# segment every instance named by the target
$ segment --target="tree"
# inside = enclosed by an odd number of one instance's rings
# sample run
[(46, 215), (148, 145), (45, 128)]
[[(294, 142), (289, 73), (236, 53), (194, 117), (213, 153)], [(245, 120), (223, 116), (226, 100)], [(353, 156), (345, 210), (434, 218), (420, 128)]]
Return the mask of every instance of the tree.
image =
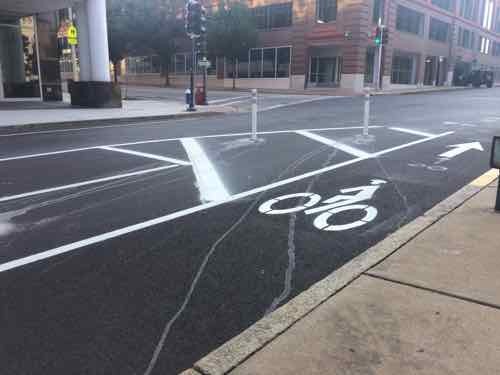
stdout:
[(161, 72), (165, 79), (165, 86), (170, 86), (169, 73), (172, 59), (178, 47), (177, 43), (177, 39), (184, 35), (182, 12), (184, 2), (181, 0), (145, 0), (144, 3), (147, 7), (146, 14), (148, 14), (148, 20), (144, 27), (147, 32), (143, 45), (148, 47), (159, 57)]
[(107, 0), (108, 39), (110, 59), (113, 65), (114, 71), (114, 81), (118, 82), (118, 69), (120, 61), (124, 58), (131, 52), (134, 47), (134, 42), (137, 37), (137, 29), (134, 29), (134, 24), (136, 21), (134, 17), (135, 9), (134, 2), (130, 0)]
[(257, 44), (258, 36), (257, 30), (252, 13), (246, 4), (238, 2), (232, 3), (221, 1), (217, 12), (211, 17), (209, 17), (208, 32), (208, 49), (212, 55), (219, 57), (226, 57), (230, 59), (233, 69), (233, 89), (236, 89), (236, 64), (238, 57), (247, 55), (249, 50)]

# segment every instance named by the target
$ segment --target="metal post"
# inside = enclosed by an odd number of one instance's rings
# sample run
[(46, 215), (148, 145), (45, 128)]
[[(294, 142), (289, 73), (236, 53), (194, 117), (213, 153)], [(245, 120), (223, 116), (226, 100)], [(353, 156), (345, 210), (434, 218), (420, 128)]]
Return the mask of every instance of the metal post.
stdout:
[(257, 141), (257, 109), (258, 111), (257, 102), (257, 90), (253, 88), (251, 92), (252, 96), (252, 133), (251, 137), (252, 141)]
[[(76, 56), (76, 47), (75, 45), (71, 45), (71, 52), (72, 70), (73, 80), (74, 82), (78, 81), (77, 63)], [(68, 8), (68, 13), (72, 26), (74, 22), (74, 21), (72, 8)]]
[(363, 136), (368, 136), (369, 126), (370, 106), (370, 94), (368, 93), (365, 94), (364, 103), (364, 119)]
[(497, 187), (497, 193), (496, 198), (495, 211), (500, 212), (500, 182), (499, 180)]
[(41, 67), (40, 54), (40, 48), (38, 30), (38, 17), (39, 16), (35, 15), (33, 16), (34, 24), (35, 43), (37, 59), (37, 64), (38, 76), (39, 84), (40, 100), (42, 101), (44, 100), (43, 93), (43, 84)]
[(378, 64), (377, 62), (378, 67), (377, 72), (378, 72), (377, 77), (376, 87), (377, 91), (382, 89), (382, 85), (381, 81), (383, 76), (382, 67), (382, 61), (383, 45), (383, 41), (384, 29), (383, 25), (379, 25), (379, 26), (381, 30), (381, 41), (378, 47)]
[(194, 94), (195, 96), (194, 83), (195, 62), (196, 52), (196, 47), (195, 38), (192, 38), (192, 61), (190, 71), (190, 88), (191, 94), (189, 104), (187, 111), (191, 112), (196, 111), (194, 104)]
[(207, 66), (203, 67), (203, 90), (204, 96), (203, 105), (208, 105), (207, 94)]

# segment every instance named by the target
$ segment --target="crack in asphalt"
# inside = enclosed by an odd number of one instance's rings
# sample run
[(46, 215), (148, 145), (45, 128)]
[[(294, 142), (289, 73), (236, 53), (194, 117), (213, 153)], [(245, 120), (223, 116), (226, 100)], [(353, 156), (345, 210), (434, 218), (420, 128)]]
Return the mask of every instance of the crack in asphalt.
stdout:
[[(210, 259), (222, 242), (244, 221), (267, 191), (264, 191), (256, 196), (242, 215), (235, 221), (231, 227), (216, 240), (207, 253), (197, 271), (195, 276), (181, 305), (177, 311), (165, 325), (147, 368), (145, 369), (144, 375), (150, 375), (154, 369), (158, 361), (160, 355), (164, 348), (167, 339), (173, 325), (185, 310), (191, 299), (197, 285), (204, 272), (207, 265)], [(305, 154), (285, 168), (272, 182), (279, 180), (284, 175), (294, 170), (304, 162), (329, 148), (329, 146), (324, 146)]]
[[(284, 287), (280, 295), (274, 299), (266, 311), (264, 315), (267, 315), (272, 312), (284, 301), (290, 296), (292, 288), (293, 274), (296, 264), (295, 262), (296, 256), (295, 233), (297, 217), (297, 212), (290, 213), (288, 239), (288, 247), (287, 251), (288, 257), (288, 264), (285, 272)], [(322, 168), (327, 167), (338, 153), (336, 149), (331, 153), (330, 153), (324, 163), (322, 163)], [(321, 175), (316, 175), (307, 186), (306, 193), (310, 193), (314, 185)], [(298, 206), (303, 205), (305, 202), (306, 198), (304, 197), (299, 200)]]

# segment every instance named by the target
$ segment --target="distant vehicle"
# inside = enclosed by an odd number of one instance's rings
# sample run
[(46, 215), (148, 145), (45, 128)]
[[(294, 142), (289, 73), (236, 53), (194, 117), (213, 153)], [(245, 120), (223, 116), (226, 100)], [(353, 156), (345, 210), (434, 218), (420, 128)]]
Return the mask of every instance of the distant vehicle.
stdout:
[(455, 84), (459, 86), (466, 86), (471, 85), (476, 88), (482, 85), (487, 85), (485, 86), (492, 89), (494, 82), (494, 75), (493, 71), (487, 70), (473, 70), (468, 73), (458, 76)]

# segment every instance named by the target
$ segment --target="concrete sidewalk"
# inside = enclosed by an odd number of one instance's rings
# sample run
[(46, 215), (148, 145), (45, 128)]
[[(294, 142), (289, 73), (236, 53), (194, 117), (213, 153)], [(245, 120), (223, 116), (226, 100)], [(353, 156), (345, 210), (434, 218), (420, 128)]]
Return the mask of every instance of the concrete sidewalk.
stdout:
[[(368, 267), (346, 287), (324, 299), (322, 303), (314, 306), (295, 323), (272, 338), (260, 340), (260, 349), (250, 352), (244, 347), (259, 341), (245, 332), (225, 348), (225, 356), (220, 355), (224, 350), (216, 351), (200, 361), (187, 374), (218, 374), (229, 373), (235, 375), (376, 374), (386, 375), (417, 374), (482, 374), (500, 374), (500, 214), (493, 211), (497, 182), (492, 182), (498, 175), (496, 171), (490, 171), (401, 230), (381, 243), (382, 247), (403, 241), (404, 245), (394, 245), (398, 251), (387, 250), (390, 256), (372, 268)], [(227, 358), (238, 357), (238, 351), (245, 352), (248, 357), (229, 367), (225, 362)], [(259, 328), (272, 330), (269, 320)], [(378, 255), (368, 255), (375, 263)], [(281, 310), (295, 311), (285, 305)], [(301, 306), (292, 300), (295, 310)], [(302, 297), (302, 303), (311, 297)]]
[(161, 120), (226, 113), (233, 110), (231, 108), (218, 106), (197, 106), (197, 112), (185, 112), (186, 105), (180, 102), (174, 101), (138, 100), (123, 100), (123, 108), (100, 109), (71, 107), (69, 103), (59, 102), (55, 103), (36, 101), (7, 101), (0, 102), (0, 131), (21, 131), (25, 129), (33, 130), (38, 129), (45, 130), (59, 125), (67, 128), (71, 126), (102, 125), (108, 123)]

